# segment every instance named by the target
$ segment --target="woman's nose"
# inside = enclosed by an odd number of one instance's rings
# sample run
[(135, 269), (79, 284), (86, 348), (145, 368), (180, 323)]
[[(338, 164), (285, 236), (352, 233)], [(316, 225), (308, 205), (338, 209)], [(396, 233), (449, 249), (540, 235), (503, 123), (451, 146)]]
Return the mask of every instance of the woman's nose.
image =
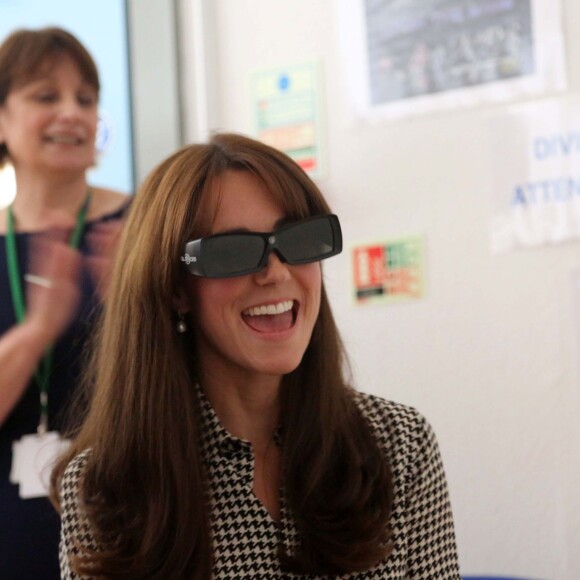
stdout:
[(62, 100), (59, 112), (62, 118), (76, 118), (82, 115), (82, 107), (75, 98), (67, 98)]
[(259, 284), (279, 284), (290, 279), (291, 275), (287, 264), (281, 261), (277, 254), (274, 251), (269, 254), (267, 264), (265, 268), (255, 274), (256, 280)]

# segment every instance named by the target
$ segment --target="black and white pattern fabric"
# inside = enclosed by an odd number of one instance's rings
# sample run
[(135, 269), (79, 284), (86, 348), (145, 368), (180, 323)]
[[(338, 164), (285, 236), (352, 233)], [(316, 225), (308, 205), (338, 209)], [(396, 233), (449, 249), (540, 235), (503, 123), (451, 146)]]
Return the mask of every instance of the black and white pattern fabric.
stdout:
[[(391, 521), (395, 549), (386, 560), (371, 570), (340, 576), (324, 577), (364, 580), (417, 579), (460, 580), (453, 520), (443, 467), (435, 435), (426, 420), (414, 409), (369, 395), (359, 394), (358, 399), (359, 408), (370, 424), (391, 465), (394, 481), (394, 508)], [(202, 451), (208, 472), (214, 551), (214, 578), (228, 580), (249, 578), (268, 579), (306, 578), (282, 572), (277, 559), (277, 545), (281, 541), (290, 549), (295, 545), (296, 533), (291, 516), (282, 504), (282, 518), (280, 524), (275, 522), (253, 492), (253, 453), (250, 443), (231, 436), (221, 425), (210, 404), (200, 391), (203, 424)], [(77, 545), (96, 548), (88, 523), (79, 507), (79, 484), (88, 453), (84, 452), (72, 461), (64, 474), (61, 491), (62, 507), (62, 525), (60, 555), (62, 579), (69, 580), (82, 578), (70, 570), (69, 556), (78, 553)]]

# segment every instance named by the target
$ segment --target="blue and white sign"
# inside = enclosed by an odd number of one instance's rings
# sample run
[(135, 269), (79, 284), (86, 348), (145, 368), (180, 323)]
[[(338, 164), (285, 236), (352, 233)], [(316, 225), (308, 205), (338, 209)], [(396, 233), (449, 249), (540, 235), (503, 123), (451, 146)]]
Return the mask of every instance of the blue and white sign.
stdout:
[(494, 177), (493, 210), (490, 231), (492, 253), (497, 253), (511, 250), (518, 247), (531, 247), (580, 239), (580, 99), (569, 99), (517, 106), (494, 118), (490, 124), (491, 170)]

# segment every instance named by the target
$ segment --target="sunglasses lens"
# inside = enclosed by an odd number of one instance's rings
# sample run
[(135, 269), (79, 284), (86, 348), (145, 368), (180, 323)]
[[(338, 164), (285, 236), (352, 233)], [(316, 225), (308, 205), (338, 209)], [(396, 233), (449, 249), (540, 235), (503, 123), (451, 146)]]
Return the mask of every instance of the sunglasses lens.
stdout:
[(342, 236), (338, 218), (332, 214), (307, 219), (283, 227), (271, 233), (227, 233), (215, 235), (188, 242), (185, 248), (185, 255), (181, 258), (190, 272), (196, 276), (219, 278), (240, 276), (259, 271), (266, 265), (267, 250), (277, 252), (282, 260), (294, 265), (304, 264), (324, 259), (342, 252)]
[(278, 235), (278, 246), (285, 259), (290, 263), (303, 263), (323, 259), (335, 253), (336, 247), (335, 237), (330, 218), (325, 216), (324, 218), (311, 220), (297, 224), (282, 231)]
[(206, 238), (202, 243), (202, 253), (205, 275), (209, 277), (219, 277), (234, 276), (257, 267), (264, 252), (264, 240), (257, 236), (228, 234), (226, 235)]

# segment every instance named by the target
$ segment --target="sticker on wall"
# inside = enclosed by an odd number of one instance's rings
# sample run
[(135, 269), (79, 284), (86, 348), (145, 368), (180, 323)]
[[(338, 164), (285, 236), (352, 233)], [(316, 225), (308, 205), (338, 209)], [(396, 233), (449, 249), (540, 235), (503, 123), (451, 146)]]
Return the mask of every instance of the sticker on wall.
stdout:
[(260, 140), (282, 151), (292, 158), (312, 177), (321, 177), (323, 170), (321, 138), (321, 98), (319, 64), (311, 62), (272, 70), (256, 72), (253, 77), (252, 92), (254, 119), (254, 135)]
[(424, 296), (423, 241), (421, 237), (413, 236), (374, 243), (357, 245), (352, 248), (353, 295), (355, 303), (361, 305), (381, 303), (391, 303), (414, 300)]

